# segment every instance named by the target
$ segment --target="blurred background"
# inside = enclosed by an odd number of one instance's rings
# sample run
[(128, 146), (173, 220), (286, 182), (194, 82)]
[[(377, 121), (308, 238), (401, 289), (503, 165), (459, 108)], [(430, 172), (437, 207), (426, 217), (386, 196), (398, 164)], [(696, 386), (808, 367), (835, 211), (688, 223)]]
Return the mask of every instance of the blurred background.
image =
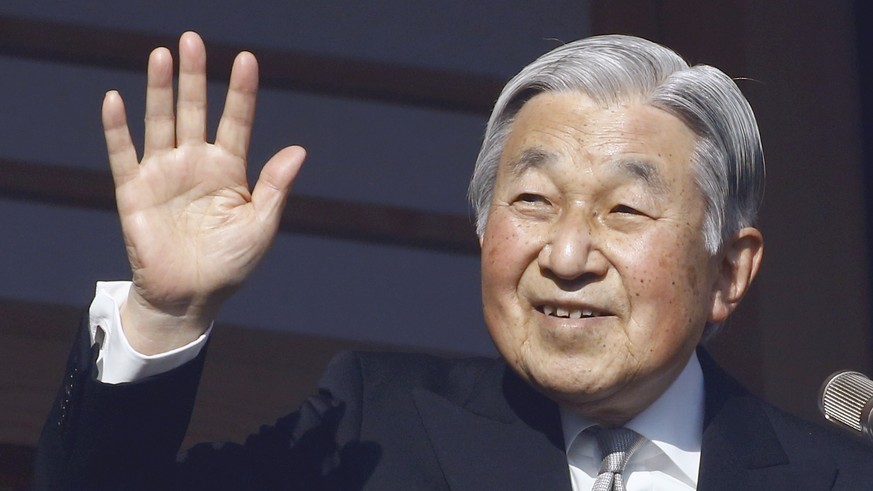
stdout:
[(477, 245), (465, 191), (490, 108), (503, 84), (530, 60), (559, 45), (591, 34), (622, 33), (643, 36), (675, 49), (693, 64), (713, 64), (736, 78), (758, 114), (768, 165), (768, 186), (760, 225), (767, 241), (763, 272), (741, 308), (710, 349), (729, 371), (766, 399), (807, 419), (817, 420), (816, 396), (820, 382), (835, 369), (850, 368), (871, 373), (870, 241), (873, 135), (871, 7), (860, 1), (563, 0), (314, 2), (276, 1), (83, 0), (78, 2), (3, 0), (0, 13), (0, 490), (24, 488), (39, 430), (61, 379), (64, 360), (97, 281), (129, 277), (98, 116), (104, 91), (117, 88), (125, 98), (134, 139), (141, 143), (146, 61), (151, 48), (165, 44), (175, 52), (179, 33), (195, 29), (207, 42), (212, 133), (220, 113), (230, 64), (238, 50), (252, 50), (260, 60), (262, 88), (250, 156), (251, 178), (275, 151), (294, 142), (306, 146), (310, 156), (294, 188), (277, 242), (257, 273), (220, 314), (188, 441), (239, 439), (290, 410), (312, 390), (327, 359), (341, 349), (417, 350), (456, 355), (495, 355), (481, 317)]

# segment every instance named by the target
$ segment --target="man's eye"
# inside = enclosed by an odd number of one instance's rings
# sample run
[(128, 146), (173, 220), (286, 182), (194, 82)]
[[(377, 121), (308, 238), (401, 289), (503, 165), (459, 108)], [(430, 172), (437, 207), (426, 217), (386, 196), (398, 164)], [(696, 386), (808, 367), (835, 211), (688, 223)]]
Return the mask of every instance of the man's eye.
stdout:
[(540, 195), (528, 193), (524, 193), (518, 196), (517, 201), (529, 204), (544, 204), (549, 203), (547, 199)]
[(626, 214), (637, 215), (644, 215), (644, 213), (636, 209), (626, 205), (616, 205), (609, 211), (612, 213)]

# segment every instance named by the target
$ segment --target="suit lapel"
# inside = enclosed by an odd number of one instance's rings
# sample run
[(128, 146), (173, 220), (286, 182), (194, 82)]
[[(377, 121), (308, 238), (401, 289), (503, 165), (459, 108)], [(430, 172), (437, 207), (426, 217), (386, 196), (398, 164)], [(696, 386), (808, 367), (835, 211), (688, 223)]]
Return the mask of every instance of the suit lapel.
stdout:
[[(549, 489), (569, 491), (571, 487), (557, 406), (525, 384), (501, 363), (486, 371), (468, 395), (445, 397), (424, 389), (414, 390), (413, 399), (450, 489), (456, 491)], [(826, 456), (812, 460), (789, 459), (760, 401), (750, 395), (701, 351), (699, 355), (704, 374), (706, 393), (704, 429), (698, 489), (703, 491), (724, 490), (769, 490), (830, 489), (836, 475), (836, 465)]]
[(836, 466), (825, 456), (816, 460), (790, 460), (783, 447), (761, 403), (721, 370), (705, 353), (699, 352), (706, 388), (705, 418), (698, 489), (703, 491), (744, 489), (748, 490), (765, 489), (769, 490), (830, 489), (836, 474)]
[(561, 434), (559, 413), (556, 405), (518, 379), (501, 363), (485, 373), (465, 400), (454, 401), (421, 388), (413, 393), (414, 400), (450, 489), (454, 491), (510, 490), (529, 490), (533, 489), (570, 490), (569, 473)]

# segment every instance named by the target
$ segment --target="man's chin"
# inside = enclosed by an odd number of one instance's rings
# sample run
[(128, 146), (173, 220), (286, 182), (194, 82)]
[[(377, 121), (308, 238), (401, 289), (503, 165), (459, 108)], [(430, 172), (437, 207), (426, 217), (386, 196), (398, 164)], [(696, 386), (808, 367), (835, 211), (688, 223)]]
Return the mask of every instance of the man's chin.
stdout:
[(522, 375), (532, 387), (558, 403), (569, 407), (584, 406), (597, 404), (613, 396), (620, 391), (624, 384), (613, 381), (608, 377), (589, 371), (580, 374), (561, 366), (545, 370), (540, 366)]

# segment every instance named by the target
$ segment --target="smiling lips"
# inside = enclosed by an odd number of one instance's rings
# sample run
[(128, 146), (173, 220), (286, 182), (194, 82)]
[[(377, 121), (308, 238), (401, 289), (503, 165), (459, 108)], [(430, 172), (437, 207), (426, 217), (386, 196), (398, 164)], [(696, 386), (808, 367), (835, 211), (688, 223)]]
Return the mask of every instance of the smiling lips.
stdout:
[(560, 307), (551, 305), (542, 305), (536, 309), (548, 316), (563, 318), (576, 319), (596, 317), (611, 315), (606, 313), (596, 311), (590, 308), (580, 308), (582, 309)]

